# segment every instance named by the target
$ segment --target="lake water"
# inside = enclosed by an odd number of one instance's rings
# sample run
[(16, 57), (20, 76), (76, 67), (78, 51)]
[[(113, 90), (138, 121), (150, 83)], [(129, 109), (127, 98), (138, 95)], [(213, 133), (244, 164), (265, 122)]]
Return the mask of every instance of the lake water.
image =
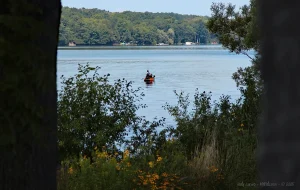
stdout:
[[(142, 87), (145, 94), (143, 101), (148, 107), (139, 111), (138, 114), (143, 115), (150, 120), (155, 117), (165, 117), (167, 124), (176, 124), (169, 115), (162, 107), (167, 102), (173, 105), (177, 103), (176, 97), (173, 91), (183, 91), (190, 94), (191, 101), (197, 87), (201, 91), (211, 91), (213, 96), (213, 100), (218, 99), (222, 94), (229, 95), (234, 99), (238, 98), (240, 94), (235, 83), (231, 77), (238, 67), (245, 67), (251, 64), (249, 58), (244, 55), (237, 55), (228, 51), (220, 46), (210, 45), (212, 46), (204, 46), (175, 46), (153, 47), (85, 47), (59, 48), (58, 53), (58, 91), (61, 87), (61, 81), (60, 76), (63, 75), (67, 77), (72, 76), (77, 73), (78, 64), (86, 64), (87, 62), (92, 66), (101, 66), (100, 74), (105, 74), (110, 73), (110, 80), (115, 80), (120, 78), (124, 78), (133, 82), (134, 88)], [(151, 85), (145, 84), (143, 80), (147, 69), (156, 76), (155, 83)], [(254, 56), (254, 51), (249, 53)]]

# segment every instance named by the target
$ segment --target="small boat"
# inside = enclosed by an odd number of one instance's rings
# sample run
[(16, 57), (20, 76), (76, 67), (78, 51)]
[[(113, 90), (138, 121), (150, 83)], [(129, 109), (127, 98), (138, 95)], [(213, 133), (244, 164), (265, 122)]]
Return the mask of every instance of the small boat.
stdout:
[(154, 82), (155, 78), (155, 74), (153, 77), (145, 77), (144, 82)]

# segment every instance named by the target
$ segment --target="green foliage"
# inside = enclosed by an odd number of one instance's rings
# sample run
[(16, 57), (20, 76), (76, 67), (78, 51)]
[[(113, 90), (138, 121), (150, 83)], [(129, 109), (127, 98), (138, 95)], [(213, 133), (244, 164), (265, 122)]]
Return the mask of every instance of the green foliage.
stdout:
[[(119, 151), (121, 147), (117, 148), (116, 145), (126, 145), (133, 154), (138, 152), (140, 155), (144, 151), (145, 153), (156, 152), (158, 146), (164, 142), (166, 138), (166, 129), (159, 133), (157, 131), (157, 127), (164, 127), (164, 118), (158, 120), (155, 117), (152, 122), (148, 121), (143, 117), (136, 115), (137, 110), (147, 106), (139, 103), (144, 95), (139, 88), (134, 90), (131, 86), (132, 82), (128, 82), (124, 79), (115, 81), (114, 83), (110, 83), (108, 79), (109, 75), (99, 76), (98, 71), (99, 67), (91, 68), (88, 64), (84, 66), (79, 65), (78, 72), (75, 76), (67, 79), (62, 76), (62, 88), (59, 94), (58, 107), (58, 133), (60, 160), (76, 157), (80, 155), (85, 155), (91, 158), (91, 154), (95, 146), (101, 147), (106, 146), (110, 152), (115, 152)], [(126, 138), (130, 132), (130, 138)]]
[[(245, 6), (237, 14), (232, 5), (212, 4), (213, 17), (208, 21), (208, 27), (212, 32), (217, 34), (222, 44), (231, 51), (244, 54), (250, 57), (254, 64), (244, 69), (239, 68), (233, 77), (241, 93), (241, 97), (234, 102), (230, 102), (230, 97), (224, 95), (220, 97), (219, 101), (212, 102), (210, 93), (196, 91), (192, 106), (188, 94), (174, 92), (178, 99), (177, 105), (166, 104), (165, 108), (175, 119), (177, 123), (177, 128), (168, 127), (158, 133), (157, 126), (164, 126), (164, 119), (151, 122), (135, 115), (136, 110), (143, 105), (136, 104), (141, 96), (139, 90), (134, 91), (126, 87), (128, 83), (124, 80), (109, 85), (107, 76), (101, 77), (95, 74), (88, 78), (88, 73), (93, 69), (88, 66), (79, 68), (80, 73), (74, 77), (64, 81), (64, 89), (60, 96), (59, 111), (60, 145), (61, 151), (73, 157), (82, 154), (92, 158), (91, 160), (82, 158), (73, 160), (71, 167), (66, 163), (62, 166), (68, 166), (69, 173), (62, 169), (59, 174), (59, 189), (168, 189), (172, 188), (183, 189), (239, 189), (238, 183), (254, 183), (257, 179), (256, 153), (257, 145), (257, 123), (261, 112), (260, 101), (263, 90), (259, 69), (259, 36), (255, 35), (256, 22), (255, 11), (255, 1), (251, 1), (250, 6)], [(122, 18), (135, 22), (136, 26), (131, 26), (132, 31), (126, 38), (137, 39), (138, 43), (143, 44), (165, 41), (176, 43), (185, 42), (197, 29), (208, 33), (202, 25), (194, 26), (181, 22), (185, 19), (196, 21), (197, 17), (183, 17), (171, 13), (168, 18), (171, 24), (167, 26), (152, 13), (138, 13), (124, 12)], [(126, 150), (122, 156), (117, 154), (112, 149), (115, 141), (123, 142)], [(97, 15), (97, 19), (115, 18), (116, 13), (103, 12)], [(93, 152), (95, 146), (100, 147), (108, 144), (107, 152)], [(100, 10), (91, 10), (80, 13), (88, 18)], [(258, 54), (252, 58), (246, 52), (251, 49), (255, 49)], [(131, 132), (131, 138), (124, 140), (126, 129)], [(113, 22), (117, 25), (130, 26), (129, 22)], [(147, 19), (152, 21), (156, 26), (144, 24)], [(134, 20), (131, 16), (137, 14), (142, 18)], [(157, 34), (156, 38), (152, 38), (153, 32)], [(86, 149), (90, 155), (82, 151)], [(169, 14), (159, 14), (163, 17)], [(179, 24), (170, 26), (173, 22)], [(125, 34), (128, 30), (121, 31)], [(91, 135), (88, 139), (86, 134)]]
[[(260, 102), (263, 91), (262, 81), (260, 76), (259, 67), (260, 58), (259, 53), (259, 37), (257, 34), (256, 1), (252, 0), (249, 6), (243, 6), (239, 12), (234, 12), (234, 6), (230, 4), (226, 6), (222, 3), (212, 5), (212, 15), (207, 24), (209, 30), (217, 35), (223, 46), (227, 48), (232, 52), (241, 53), (249, 57), (252, 61), (253, 65), (244, 69), (240, 68), (233, 74), (233, 78), (240, 90), (242, 96), (234, 103), (230, 103), (228, 96), (222, 96), (218, 102), (212, 103), (210, 94), (204, 93), (200, 94), (196, 91), (192, 112), (188, 112), (189, 104), (188, 97), (182, 93), (176, 94), (178, 98), (178, 104), (174, 106), (166, 105), (165, 107), (169, 112), (177, 120), (178, 126), (173, 132), (175, 136), (183, 146), (189, 161), (189, 169), (188, 174), (191, 179), (191, 183), (195, 182), (197, 188), (210, 189), (214, 188), (219, 189), (238, 189), (237, 184), (241, 182), (247, 182), (252, 183), (257, 180), (257, 172), (255, 152), (257, 147), (257, 124), (261, 111)], [(247, 51), (252, 49), (256, 50), (257, 55), (253, 58), (248, 55)], [(209, 167), (211, 171), (205, 169)]]
[(151, 156), (147, 159), (137, 159), (126, 150), (121, 154), (110, 154), (105, 151), (99, 151), (96, 147), (93, 153), (93, 158), (94, 162), (92, 163), (86, 157), (82, 157), (72, 164), (68, 163), (64, 163), (62, 168), (58, 171), (58, 190), (68, 190), (81, 189), (85, 190), (102, 189), (114, 190), (119, 189), (168, 189), (172, 187), (176, 187), (181, 190), (180, 186), (179, 175), (173, 172), (172, 168), (180, 168), (183, 166), (182, 159), (178, 159), (178, 154), (175, 159), (172, 157), (167, 158), (156, 154), (156, 158)]
[[(179, 94), (175, 92), (178, 98), (178, 104), (174, 106), (167, 104), (165, 107), (178, 123), (177, 129), (173, 129), (174, 137), (177, 138), (182, 147), (189, 164), (189, 170), (186, 174), (189, 179), (189, 184), (196, 184), (196, 188), (202, 188), (217, 187), (223, 189), (237, 189), (236, 184), (242, 181), (251, 183), (256, 180), (257, 174), (255, 158), (255, 151), (257, 146), (256, 127), (257, 118), (260, 111), (258, 104), (256, 91), (251, 91), (251, 86), (242, 92), (242, 97), (234, 103), (230, 103), (230, 96), (222, 96), (218, 102), (211, 102), (211, 94), (206, 92), (200, 93), (196, 91), (194, 98), (193, 111), (189, 111), (189, 104), (188, 95), (184, 97), (184, 93)], [(210, 171), (206, 168), (216, 168), (216, 171)]]
[[(69, 173), (62, 169), (59, 174), (59, 189), (95, 189), (99, 188), (108, 189), (119, 189), (121, 184), (127, 189), (159, 189), (167, 189), (171, 187), (176, 187), (179, 189), (238, 189), (237, 184), (242, 181), (251, 183), (256, 180), (255, 152), (257, 143), (255, 130), (255, 123), (256, 121), (254, 112), (245, 112), (248, 108), (244, 102), (250, 102), (257, 97), (247, 96), (243, 96), (243, 103), (240, 99), (235, 103), (230, 103), (228, 96), (221, 96), (219, 102), (211, 103), (210, 94), (196, 92), (193, 105), (193, 111), (189, 113), (188, 108), (189, 102), (187, 98), (183, 93), (177, 94), (178, 98), (178, 105), (172, 106), (166, 104), (166, 109), (174, 116), (178, 124), (176, 129), (169, 130), (156, 134), (154, 126), (159, 125), (159, 122), (149, 127), (135, 128), (138, 132), (134, 133), (127, 148), (129, 148), (122, 155), (105, 151), (98, 152), (97, 147), (93, 157), (92, 162), (84, 157), (70, 164), (62, 164), (68, 167)], [(131, 149), (133, 144), (139, 142), (135, 149)], [(166, 135), (167, 131), (171, 132), (169, 139)], [(145, 122), (143, 126), (149, 126), (149, 123)]]
[[(256, 118), (259, 115), (250, 113), (249, 112), (254, 109), (256, 110), (252, 113), (257, 112), (260, 102), (260, 98), (263, 91), (263, 82), (261, 78), (261, 74), (259, 70), (260, 58), (260, 44), (258, 32), (259, 30), (257, 22), (257, 4), (256, 0), (251, 0), (249, 6), (242, 6), (238, 12), (234, 11), (235, 6), (231, 4), (226, 5), (222, 3), (213, 3), (211, 7), (212, 12), (212, 16), (207, 23), (207, 26), (209, 30), (217, 35), (220, 41), (224, 47), (228, 48), (231, 52), (235, 52), (238, 54), (242, 53), (250, 58), (253, 64), (253, 65), (244, 69), (240, 68), (233, 74), (233, 78), (245, 98), (244, 106), (246, 110), (245, 112)], [(257, 52), (256, 53), (255, 57), (252, 57), (246, 52), (253, 49)], [(248, 102), (248, 99), (251, 97), (253, 101)]]
[(122, 162), (118, 162), (115, 156), (109, 155), (105, 152), (100, 152), (96, 150), (93, 154), (93, 158), (94, 162), (90, 164), (90, 160), (85, 157), (81, 157), (76, 163), (63, 165), (68, 168), (64, 169), (60, 169), (58, 176), (58, 189), (65, 190), (84, 189), (82, 190), (103, 189), (113, 190), (118, 189), (131, 189), (134, 187), (134, 183), (132, 181), (135, 172), (134, 168), (130, 167), (130, 163), (128, 159), (122, 159)]
[[(210, 108), (210, 97), (204, 93), (200, 95), (197, 93), (195, 96), (195, 104), (202, 104), (200, 110), (195, 110), (195, 114), (198, 114), (193, 116), (188, 110), (190, 102), (189, 100), (189, 96), (184, 96), (182, 91), (179, 95), (175, 90), (175, 93), (178, 98), (178, 103), (175, 107), (168, 104), (164, 107), (169, 111), (170, 115), (174, 117), (177, 123), (177, 128), (173, 131), (175, 135), (184, 146), (186, 153), (190, 159), (192, 156), (198, 145), (202, 144), (206, 131), (209, 128), (209, 123), (204, 123), (201, 121), (196, 121), (197, 117), (204, 118), (208, 115), (212, 114)], [(208, 127), (207, 129), (203, 127)]]
[(207, 26), (210, 31), (217, 34), (219, 39), (223, 46), (229, 49), (230, 51), (238, 53), (245, 53), (245, 51), (249, 50), (256, 47), (258, 43), (255, 43), (257, 39), (253, 37), (252, 33), (249, 32), (253, 30), (254, 19), (255, 17), (253, 10), (254, 3), (248, 6), (246, 5), (241, 7), (239, 12), (234, 12), (235, 6), (231, 4), (226, 5), (223, 3), (214, 3), (211, 7), (212, 12), (212, 16), (207, 23)]
[(151, 13), (147, 12), (143, 13), (126, 11), (121, 13), (114, 13), (102, 10), (94, 9), (80, 9), (65, 7), (63, 7), (62, 12), (59, 40), (59, 45), (67, 45), (70, 41), (74, 41), (78, 44), (91, 45), (110, 45), (114, 43), (129, 43), (141, 45), (155, 45), (155, 43), (175, 44), (190, 41), (196, 42), (195, 37), (200, 38), (200, 43), (209, 43), (211, 36), (206, 28), (205, 24), (208, 18), (206, 17), (191, 15), (183, 15), (172, 13)]
[[(125, 80), (117, 80), (114, 84), (110, 84), (108, 78), (109, 74), (102, 77), (97, 72), (99, 68), (93, 68), (88, 65), (84, 66), (79, 65), (79, 73), (67, 79), (63, 77), (63, 82), (62, 90), (59, 94), (58, 107), (58, 131), (60, 155), (63, 157), (72, 156), (76, 156), (82, 153), (90, 155), (93, 147), (98, 146), (100, 147), (106, 145), (113, 146), (115, 142), (122, 142), (127, 134), (126, 133), (126, 128), (134, 124), (138, 119), (135, 112), (144, 105), (137, 104), (141, 99), (144, 93), (140, 93), (140, 89), (134, 90), (131, 86), (132, 83)], [(94, 73), (91, 75), (92, 70)]]
[[(240, 68), (233, 74), (233, 78), (236, 82), (238, 88), (239, 87), (242, 94), (245, 98), (244, 105), (245, 113), (249, 114), (257, 119), (258, 115), (257, 113), (259, 108), (261, 94), (263, 93), (263, 83), (259, 69), (260, 60), (259, 31), (256, 12), (257, 12), (257, 4), (256, 0), (251, 0), (249, 6), (242, 6), (238, 12), (234, 11), (235, 6), (231, 4), (226, 5), (222, 3), (213, 3), (211, 7), (212, 12), (212, 16), (207, 23), (207, 26), (209, 30), (217, 35), (220, 41), (224, 47), (228, 48), (231, 52), (235, 52), (238, 54), (242, 53), (250, 58), (253, 64), (253, 65), (244, 69)], [(252, 57), (246, 52), (253, 49), (257, 52), (256, 53), (255, 57)], [(250, 97), (252, 101), (248, 101)], [(254, 112), (250, 111), (254, 109)], [(254, 115), (251, 113), (255, 113)]]

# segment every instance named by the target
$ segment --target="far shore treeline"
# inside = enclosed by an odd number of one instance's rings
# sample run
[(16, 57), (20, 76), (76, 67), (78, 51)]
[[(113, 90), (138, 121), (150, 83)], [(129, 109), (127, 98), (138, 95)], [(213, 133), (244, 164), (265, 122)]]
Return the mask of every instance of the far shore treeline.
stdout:
[(187, 42), (191, 42), (203, 44), (217, 42), (217, 39), (215, 35), (209, 32), (205, 25), (209, 18), (208, 16), (185, 15), (173, 13), (169, 13), (133, 12), (129, 11), (119, 12), (112, 12), (96, 9), (75, 8), (63, 7), (62, 11), (61, 22), (59, 33), (59, 45), (62, 46), (69, 45), (70, 42), (79, 45), (155, 45), (161, 43), (171, 45), (181, 44)]

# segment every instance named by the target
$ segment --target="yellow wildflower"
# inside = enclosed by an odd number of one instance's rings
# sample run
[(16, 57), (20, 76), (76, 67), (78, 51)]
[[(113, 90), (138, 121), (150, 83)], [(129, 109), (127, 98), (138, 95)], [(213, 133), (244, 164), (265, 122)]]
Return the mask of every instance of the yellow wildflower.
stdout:
[(153, 174), (152, 176), (154, 180), (159, 179), (159, 175), (157, 174)]
[(240, 126), (243, 127), (244, 127), (244, 124), (242, 122)]
[(97, 155), (97, 157), (102, 158), (107, 158), (108, 156), (107, 152), (99, 152)]
[(138, 176), (142, 181), (144, 178), (144, 176), (140, 175)]
[(128, 157), (129, 155), (129, 150), (125, 150), (123, 155), (124, 159)]
[(210, 172), (214, 172), (213, 173), (218, 171), (218, 168), (214, 167), (216, 166), (211, 166), (210, 170), (212, 171)]
[(164, 181), (163, 186), (165, 186), (169, 185), (169, 182), (168, 181)]
[(158, 156), (157, 161), (158, 162), (160, 162), (162, 159), (162, 157)]
[(150, 168), (153, 168), (154, 166), (154, 164), (151, 160), (149, 163)]
[(68, 171), (69, 174), (73, 174), (74, 171), (72, 167), (70, 167)]
[(116, 168), (116, 170), (120, 170), (121, 169), (119, 165), (117, 165)]
[(143, 180), (143, 185), (147, 185), (148, 183), (148, 181), (146, 179), (144, 182)]

